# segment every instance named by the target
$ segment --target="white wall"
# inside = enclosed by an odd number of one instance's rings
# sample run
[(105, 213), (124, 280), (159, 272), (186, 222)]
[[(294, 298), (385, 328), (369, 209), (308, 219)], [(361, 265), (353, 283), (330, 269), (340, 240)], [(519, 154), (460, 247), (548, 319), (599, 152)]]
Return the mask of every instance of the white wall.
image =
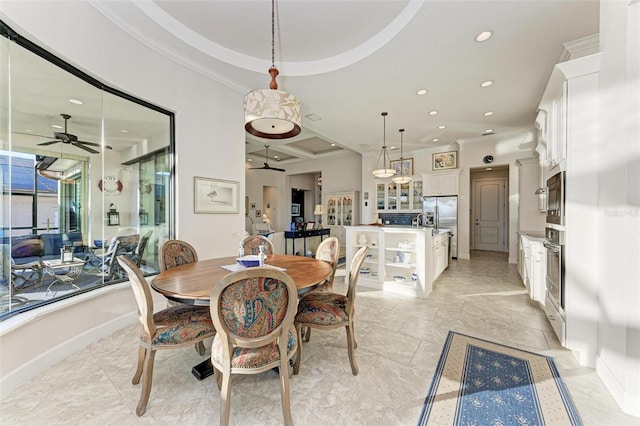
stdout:
[(601, 50), (603, 54), (600, 73), (599, 116), (600, 141), (598, 177), (599, 243), (597, 249), (599, 314), (598, 323), (598, 347), (597, 372), (625, 412), (640, 416), (640, 261), (640, 136), (640, 3), (628, 1), (601, 1), (600, 32)]
[[(175, 112), (177, 185), (176, 189), (177, 237), (188, 241), (194, 245), (201, 259), (235, 254), (238, 242), (244, 233), (244, 154), (245, 148), (242, 109), (243, 93), (239, 93), (183, 67), (152, 51), (116, 27), (86, 2), (24, 2), (2, 1), (2, 19), (19, 33), (109, 85)], [(5, 321), (0, 325), (0, 388), (3, 393), (8, 392), (21, 381), (27, 379), (62, 357), (78, 349), (89, 341), (112, 331), (115, 323), (119, 327), (135, 319), (135, 307), (130, 290), (126, 287), (108, 296), (99, 291), (92, 292), (89, 298), (75, 298), (72, 307), (57, 303), (53, 311), (21, 314), (15, 319), (30, 324), (21, 326)], [(239, 181), (239, 214), (193, 214), (193, 179), (194, 175)], [(73, 29), (56, 23), (73, 23)]]

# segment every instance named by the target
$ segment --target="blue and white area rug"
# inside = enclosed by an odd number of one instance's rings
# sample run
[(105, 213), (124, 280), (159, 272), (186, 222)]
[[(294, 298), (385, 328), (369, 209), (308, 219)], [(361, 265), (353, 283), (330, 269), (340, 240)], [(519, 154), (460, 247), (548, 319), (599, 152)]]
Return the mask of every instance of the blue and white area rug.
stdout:
[(552, 358), (457, 333), (450, 331), (419, 418), (418, 425), (554, 425), (582, 425), (580, 418)]

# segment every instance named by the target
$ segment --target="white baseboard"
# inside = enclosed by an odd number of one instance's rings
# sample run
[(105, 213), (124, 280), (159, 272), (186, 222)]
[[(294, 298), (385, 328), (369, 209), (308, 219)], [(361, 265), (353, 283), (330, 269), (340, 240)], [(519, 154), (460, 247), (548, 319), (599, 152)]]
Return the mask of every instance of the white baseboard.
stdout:
[(597, 357), (596, 364), (596, 372), (603, 382), (617, 403), (625, 413), (635, 416), (640, 417), (640, 395), (626, 391), (610, 370), (606, 364), (600, 357)]

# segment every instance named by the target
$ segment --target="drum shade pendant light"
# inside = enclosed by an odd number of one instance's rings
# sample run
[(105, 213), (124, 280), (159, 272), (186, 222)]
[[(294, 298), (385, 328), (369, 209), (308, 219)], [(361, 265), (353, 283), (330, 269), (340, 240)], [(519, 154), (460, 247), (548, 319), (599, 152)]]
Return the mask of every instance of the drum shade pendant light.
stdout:
[[(386, 112), (382, 112), (381, 114), (383, 117), (383, 143), (382, 150), (378, 159), (377, 165), (382, 167), (375, 169), (372, 173), (375, 178), (388, 178), (393, 176), (397, 173), (393, 168), (387, 168), (387, 159), (389, 156), (387, 151), (386, 142), (386, 116), (389, 114)], [(382, 164), (380, 164), (380, 160), (382, 157)]]
[(271, 75), (270, 89), (257, 90), (249, 92), (244, 98), (245, 130), (255, 136), (270, 139), (284, 139), (293, 137), (301, 133), (301, 125), (300, 102), (296, 97), (286, 92), (278, 90), (276, 79), (279, 72), (275, 65), (275, 0), (272, 0), (272, 65), (267, 72)]
[(406, 176), (404, 173), (404, 169), (403, 144), (403, 133), (406, 129), (399, 129), (401, 140), (401, 144), (400, 167), (400, 175), (398, 176), (393, 177), (392, 181), (399, 184), (403, 184), (411, 182), (412, 178), (410, 176)]

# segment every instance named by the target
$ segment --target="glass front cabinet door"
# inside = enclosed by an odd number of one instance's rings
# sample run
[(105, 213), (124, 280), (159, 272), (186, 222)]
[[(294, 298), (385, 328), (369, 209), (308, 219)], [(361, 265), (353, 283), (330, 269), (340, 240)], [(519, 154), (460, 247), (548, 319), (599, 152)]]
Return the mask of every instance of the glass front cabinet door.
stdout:
[(378, 211), (407, 211), (411, 212), (423, 209), (422, 208), (423, 184), (423, 180), (412, 180), (410, 183), (398, 184), (393, 182), (381, 183), (376, 183), (376, 207)]

